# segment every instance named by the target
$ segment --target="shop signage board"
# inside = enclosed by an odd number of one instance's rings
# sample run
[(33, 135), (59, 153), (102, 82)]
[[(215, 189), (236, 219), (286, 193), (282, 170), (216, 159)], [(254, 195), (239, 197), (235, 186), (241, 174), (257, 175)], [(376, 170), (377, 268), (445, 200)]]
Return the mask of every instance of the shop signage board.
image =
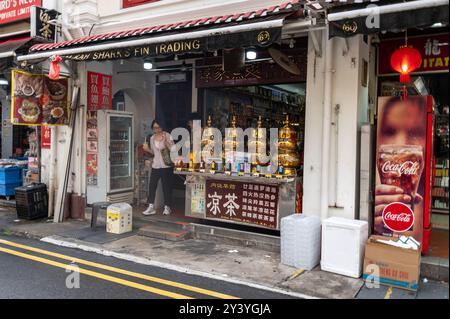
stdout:
[[(387, 236), (400, 235), (412, 236), (418, 241), (422, 243), (424, 214), (430, 204), (427, 195), (427, 180), (430, 170), (427, 166), (430, 156), (430, 146), (428, 141), (429, 128), (427, 123), (428, 113), (432, 108), (431, 96), (410, 96), (405, 99), (398, 97), (379, 97), (378, 104), (378, 115), (376, 163), (377, 167), (375, 193), (374, 234)], [(399, 123), (398, 119), (402, 119)]]
[(87, 184), (94, 186), (98, 184), (98, 130), (97, 111), (87, 111), (87, 130), (86, 134), (87, 138), (86, 143), (87, 154), (86, 157), (86, 164)]
[(45, 8), (34, 6), (31, 9), (31, 37), (39, 39), (45, 41), (54, 42), (56, 39), (56, 34), (57, 32), (56, 25), (48, 22), (57, 19), (60, 13), (54, 10), (45, 9)]
[(15, 125), (27, 125), (31, 126), (50, 125), (67, 125), (69, 121), (69, 108), (70, 90), (68, 78), (61, 78), (55, 81), (49, 79), (48, 76), (41, 74), (34, 74), (18, 70), (12, 70), (12, 84), (11, 123)]
[[(448, 33), (446, 34), (429, 35), (414, 37), (408, 37), (408, 45), (420, 51), (422, 58), (422, 63), (420, 67), (412, 73), (421, 73), (441, 71), (449, 71), (449, 51), (448, 42), (449, 38)], [(397, 73), (390, 67), (390, 58), (393, 52), (401, 46), (405, 44), (405, 38), (399, 39), (390, 39), (381, 41), (379, 49), (379, 64), (378, 74), (381, 75)]]
[(88, 109), (91, 110), (108, 109), (112, 109), (112, 76), (99, 73), (92, 72), (88, 72)]
[(42, 0), (5, 0), (0, 2), (0, 25), (8, 23), (13, 22), (24, 20), (29, 18), (32, 5), (33, 6), (42, 6)]
[(41, 129), (41, 148), (44, 149), (50, 149), (51, 147), (51, 128), (47, 126), (42, 126)]
[[(213, 51), (228, 47), (255, 46), (265, 47), (275, 43), (281, 43), (281, 28), (272, 28), (272, 29), (252, 31), (219, 35), (213, 35), (206, 37), (176, 41), (163, 42), (140, 46), (119, 48), (95, 51), (76, 54), (62, 54), (63, 58), (77, 61), (96, 61), (122, 59), (168, 55), (191, 53), (198, 53), (206, 51)], [(123, 42), (128, 40), (119, 40)]]
[(194, 214), (204, 214), (205, 212), (205, 184), (203, 183), (193, 183), (191, 187), (191, 212)]
[[(221, 65), (217, 65), (218, 63), (216, 59), (201, 61), (197, 62), (197, 66), (202, 66), (196, 69), (196, 87), (199, 88), (234, 86), (261, 85), (264, 84), (279, 84), (303, 82), (306, 81), (306, 72), (307, 60), (306, 51), (289, 58), (301, 69), (300, 75), (296, 75), (289, 72), (284, 69), (276, 63), (262, 62), (253, 63), (245, 65), (242, 71), (237, 73), (224, 71)], [(205, 67), (210, 64), (212, 66)]]
[(278, 207), (279, 187), (276, 185), (267, 185), (248, 182), (240, 182), (209, 179), (206, 182), (206, 218), (213, 219), (219, 219), (260, 226), (273, 229), (277, 229), (278, 217)]

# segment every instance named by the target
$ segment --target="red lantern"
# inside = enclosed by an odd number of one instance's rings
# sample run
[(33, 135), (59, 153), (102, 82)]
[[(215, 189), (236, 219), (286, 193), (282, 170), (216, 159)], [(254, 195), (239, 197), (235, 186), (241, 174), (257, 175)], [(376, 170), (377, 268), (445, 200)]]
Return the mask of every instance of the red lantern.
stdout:
[(422, 62), (422, 58), (420, 53), (417, 49), (410, 47), (401, 47), (394, 52), (391, 57), (391, 65), (393, 69), (400, 73), (400, 83), (410, 83), (410, 73), (419, 68)]

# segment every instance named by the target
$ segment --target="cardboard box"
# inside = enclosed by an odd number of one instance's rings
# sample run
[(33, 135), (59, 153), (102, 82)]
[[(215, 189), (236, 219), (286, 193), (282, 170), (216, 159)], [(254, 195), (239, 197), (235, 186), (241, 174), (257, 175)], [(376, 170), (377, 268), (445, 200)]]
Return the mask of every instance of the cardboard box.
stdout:
[[(387, 240), (395, 238), (390, 237), (376, 236), (371, 236), (366, 243), (363, 275), (363, 279), (369, 282), (373, 282), (373, 279), (378, 280), (380, 284), (415, 291), (418, 289), (419, 284), (421, 257), (421, 247), (417, 250), (400, 248), (375, 241), (379, 239)], [(376, 271), (372, 272), (375, 267)], [(379, 267), (369, 266), (375, 265)]]

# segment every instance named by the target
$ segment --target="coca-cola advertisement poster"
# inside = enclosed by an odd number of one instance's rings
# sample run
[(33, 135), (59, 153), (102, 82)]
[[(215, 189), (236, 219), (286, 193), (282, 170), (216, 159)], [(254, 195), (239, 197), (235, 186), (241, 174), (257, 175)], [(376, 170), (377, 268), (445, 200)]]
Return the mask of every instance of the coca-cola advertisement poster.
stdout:
[(392, 236), (397, 235), (411, 236), (420, 242), (422, 241), (423, 218), (424, 212), (425, 178), (424, 174), (427, 140), (427, 105), (428, 101), (426, 96), (411, 96), (404, 99), (400, 97), (380, 97), (378, 103), (377, 147), (376, 154), (376, 178), (374, 216), (374, 233), (378, 235)]

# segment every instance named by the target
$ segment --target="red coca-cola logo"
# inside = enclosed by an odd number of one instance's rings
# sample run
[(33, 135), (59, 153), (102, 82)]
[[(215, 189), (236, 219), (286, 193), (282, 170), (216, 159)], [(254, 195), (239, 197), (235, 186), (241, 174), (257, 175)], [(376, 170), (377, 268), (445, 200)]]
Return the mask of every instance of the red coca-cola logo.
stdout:
[(418, 173), (420, 166), (419, 162), (405, 161), (405, 162), (401, 164), (389, 161), (386, 161), (382, 166), (382, 171), (383, 173), (392, 172), (396, 172), (400, 175), (404, 174), (407, 175), (415, 175)]
[(410, 207), (403, 203), (399, 202), (395, 202), (386, 206), (383, 211), (382, 218), (383, 216), (383, 221), (386, 227), (392, 231), (397, 232), (405, 232), (409, 230), (413, 226), (414, 222), (414, 214)]

